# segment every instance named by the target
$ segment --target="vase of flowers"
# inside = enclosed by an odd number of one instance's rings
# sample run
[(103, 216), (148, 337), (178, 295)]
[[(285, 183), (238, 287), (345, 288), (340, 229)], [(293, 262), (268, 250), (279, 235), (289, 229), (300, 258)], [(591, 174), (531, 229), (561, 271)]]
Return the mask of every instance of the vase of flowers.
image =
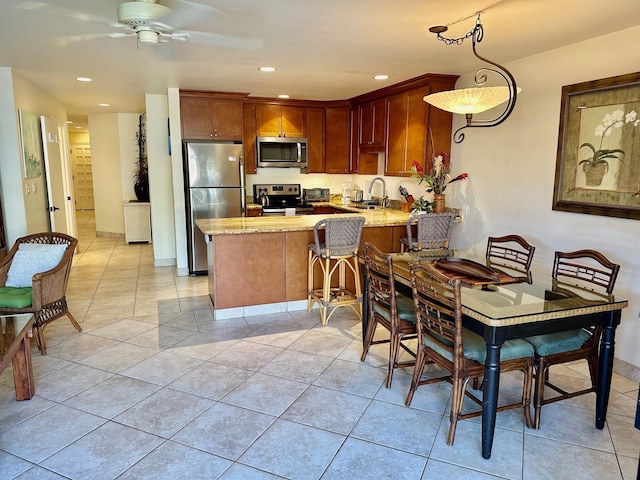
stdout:
[[(447, 186), (451, 183), (464, 180), (468, 177), (468, 173), (463, 173), (454, 178), (451, 178), (450, 171), (451, 165), (449, 155), (442, 151), (434, 160), (433, 166), (428, 174), (424, 172), (423, 168), (418, 162), (414, 161), (411, 167), (411, 177), (418, 179), (418, 184), (427, 183), (426, 193), (434, 193), (434, 201), (430, 204), (430, 208), (435, 213), (442, 213), (446, 210), (444, 193)], [(423, 210), (426, 202), (421, 196), (414, 204), (413, 208), (419, 210)]]

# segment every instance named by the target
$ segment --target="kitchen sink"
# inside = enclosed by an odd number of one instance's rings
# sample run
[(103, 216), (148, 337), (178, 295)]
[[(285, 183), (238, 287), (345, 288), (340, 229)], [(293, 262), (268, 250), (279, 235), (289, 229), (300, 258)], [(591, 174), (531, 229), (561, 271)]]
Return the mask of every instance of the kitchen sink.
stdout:
[(377, 209), (382, 208), (382, 207), (378, 205), (368, 204), (361, 204), (357, 205), (353, 205), (353, 209), (354, 208), (365, 210)]

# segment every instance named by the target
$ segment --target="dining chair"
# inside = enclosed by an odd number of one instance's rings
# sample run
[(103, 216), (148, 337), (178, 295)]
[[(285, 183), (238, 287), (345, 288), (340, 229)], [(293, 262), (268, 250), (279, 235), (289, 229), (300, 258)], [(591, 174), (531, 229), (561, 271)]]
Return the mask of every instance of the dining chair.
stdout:
[[(360, 319), (362, 314), (362, 297), (358, 253), (359, 245), (365, 218), (361, 216), (348, 216), (350, 217), (326, 218), (316, 223), (314, 227), (314, 243), (308, 245), (308, 311), (310, 311), (315, 303), (319, 303), (322, 322), (325, 326), (337, 307), (351, 306)], [(319, 264), (322, 275), (322, 288), (315, 288), (314, 281), (314, 268)], [(351, 271), (353, 275), (354, 287), (352, 291), (347, 288), (347, 269)], [(331, 287), (333, 275), (338, 272), (337, 286)], [(324, 230), (324, 243), (320, 239), (320, 230)]]
[[(453, 445), (458, 420), (482, 415), (481, 410), (462, 414), (464, 395), (481, 406), (483, 401), (466, 388), (469, 381), (484, 375), (484, 364), (486, 357), (486, 345), (483, 338), (462, 326), (461, 288), (459, 280), (444, 275), (429, 263), (415, 263), (410, 265), (412, 287), (417, 321), (418, 341), (417, 357), (410, 388), (405, 401), (406, 406), (410, 405), (416, 389), (421, 385), (444, 381), (452, 383), (452, 393), (450, 417), (450, 426), (447, 439), (447, 445)], [(505, 341), (500, 351), (500, 372), (507, 372), (517, 370), (524, 372), (521, 400), (517, 403), (499, 406), (496, 411), (502, 411), (514, 408), (523, 408), (526, 425), (531, 428), (530, 400), (534, 360), (534, 350), (530, 344), (519, 339)], [(421, 379), (427, 360), (431, 360), (445, 371), (446, 375), (434, 378)]]
[[(415, 365), (416, 353), (405, 342), (416, 339), (416, 320), (413, 300), (396, 292), (393, 275), (391, 255), (384, 253), (367, 241), (363, 248), (363, 254), (367, 284), (368, 302), (368, 323), (361, 357), (361, 361), (365, 360), (371, 345), (389, 343), (388, 370), (385, 382), (387, 389), (391, 386), (394, 369)], [(388, 332), (388, 337), (373, 340), (378, 326), (385, 328)], [(403, 349), (411, 356), (411, 360), (397, 361)]]
[(45, 327), (56, 319), (66, 316), (78, 332), (83, 330), (69, 311), (66, 298), (66, 290), (73, 257), (79, 240), (65, 234), (56, 232), (44, 232), (18, 238), (5, 258), (0, 261), (0, 315), (10, 315), (28, 313), (34, 314), (34, 329), (39, 350), (44, 356), (46, 352)]
[(535, 247), (529, 244), (523, 237), (514, 234), (498, 237), (488, 237), (486, 252), (486, 265), (493, 268), (507, 267), (508, 269), (523, 273), (530, 282), (531, 278), (530, 268), (533, 257), (535, 251)]
[[(540, 428), (542, 406), (551, 403), (596, 391), (596, 386), (598, 374), (599, 346), (602, 329), (601, 325), (588, 328), (582, 328), (523, 338), (533, 346), (536, 356), (534, 398), (534, 427)], [(571, 252), (555, 252), (552, 274), (554, 294), (568, 296), (575, 295), (570, 288), (610, 295), (613, 290), (620, 266), (610, 261), (602, 254), (593, 250), (579, 250)], [(589, 368), (591, 387), (570, 392), (550, 381), (549, 368), (553, 365), (557, 365), (586, 359)], [(545, 386), (554, 391), (558, 395), (545, 397)]]
[[(451, 212), (443, 213), (430, 213), (411, 216), (406, 223), (406, 227), (407, 237), (400, 240), (401, 253), (405, 251), (405, 248), (411, 251), (421, 251), (431, 249), (436, 249), (445, 250), (449, 248), (451, 230), (455, 213)], [(417, 229), (417, 236), (414, 237), (413, 232), (414, 225)]]

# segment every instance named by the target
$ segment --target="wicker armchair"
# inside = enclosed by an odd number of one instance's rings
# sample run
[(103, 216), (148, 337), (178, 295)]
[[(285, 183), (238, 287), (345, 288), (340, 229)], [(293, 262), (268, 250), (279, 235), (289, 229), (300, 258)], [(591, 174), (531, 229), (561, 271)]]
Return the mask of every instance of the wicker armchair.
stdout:
[[(453, 221), (455, 215), (452, 211), (446, 213), (436, 213), (422, 214), (410, 217), (406, 224), (407, 237), (400, 240), (401, 251), (404, 252), (406, 247), (410, 251), (420, 251), (430, 249), (438, 249), (445, 250), (449, 248), (450, 235)], [(413, 225), (417, 225), (417, 237), (413, 236), (412, 229)]]
[(79, 240), (62, 233), (52, 232), (45, 232), (18, 238), (6, 257), (0, 261), (0, 287), (10, 291), (11, 287), (6, 287), (9, 270), (20, 245), (25, 244), (35, 244), (66, 245), (67, 247), (58, 265), (44, 272), (34, 274), (32, 278), (31, 297), (31, 305), (18, 308), (14, 306), (4, 306), (0, 303), (0, 315), (10, 315), (24, 313), (32, 313), (34, 317), (34, 324), (38, 348), (42, 354), (46, 355), (46, 346), (44, 330), (49, 323), (63, 316), (67, 316), (78, 332), (83, 330), (68, 309), (65, 293), (73, 256)]
[[(534, 398), (535, 413), (534, 420), (535, 428), (540, 428), (542, 405), (589, 393), (595, 392), (598, 374), (599, 346), (602, 329), (601, 325), (592, 327), (571, 330), (523, 338), (532, 344), (536, 354)], [(573, 292), (564, 286), (582, 289), (608, 296), (612, 293), (620, 266), (610, 261), (602, 254), (593, 250), (581, 250), (572, 252), (555, 252), (552, 275), (554, 292), (562, 295), (563, 289), (569, 297)], [(582, 390), (569, 392), (549, 380), (549, 366), (576, 361), (587, 360), (591, 381), (591, 386)], [(556, 396), (545, 396), (545, 386), (556, 392)]]

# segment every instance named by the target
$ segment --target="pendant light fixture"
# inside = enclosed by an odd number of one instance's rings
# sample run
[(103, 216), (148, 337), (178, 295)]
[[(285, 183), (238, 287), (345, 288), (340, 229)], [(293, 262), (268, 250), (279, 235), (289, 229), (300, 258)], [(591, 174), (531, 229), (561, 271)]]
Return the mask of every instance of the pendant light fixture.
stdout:
[[(465, 39), (471, 37), (473, 54), (479, 59), (491, 65), (493, 67), (485, 67), (476, 71), (474, 78), (475, 83), (479, 87), (452, 90), (435, 93), (425, 96), (422, 100), (436, 107), (449, 112), (466, 115), (466, 125), (457, 129), (453, 136), (454, 143), (459, 143), (463, 141), (465, 136), (462, 130), (466, 128), (481, 127), (491, 127), (499, 125), (507, 119), (514, 109), (518, 93), (521, 92), (521, 88), (517, 87), (514, 77), (506, 68), (479, 55), (476, 50), (476, 44), (481, 42), (483, 38), (483, 25), (478, 11), (475, 27), (464, 36), (459, 38), (448, 38), (441, 35), (449, 29), (445, 26), (432, 26), (429, 31), (436, 34), (438, 39), (448, 45), (461, 45)], [(507, 103), (502, 113), (492, 120), (473, 120), (473, 115), (495, 107), (507, 101)], [(487, 81), (487, 73), (494, 73), (500, 76), (507, 86), (483, 86)]]

